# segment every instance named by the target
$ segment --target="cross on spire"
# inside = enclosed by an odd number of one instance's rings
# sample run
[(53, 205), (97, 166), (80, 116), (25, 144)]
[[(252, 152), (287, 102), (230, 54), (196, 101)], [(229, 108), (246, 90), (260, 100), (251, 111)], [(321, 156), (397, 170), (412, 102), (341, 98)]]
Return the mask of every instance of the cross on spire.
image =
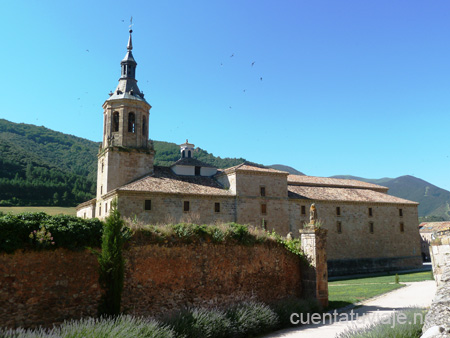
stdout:
[(132, 31), (132, 25), (133, 27), (132, 19), (133, 19), (131, 15), (129, 28), (131, 34)]

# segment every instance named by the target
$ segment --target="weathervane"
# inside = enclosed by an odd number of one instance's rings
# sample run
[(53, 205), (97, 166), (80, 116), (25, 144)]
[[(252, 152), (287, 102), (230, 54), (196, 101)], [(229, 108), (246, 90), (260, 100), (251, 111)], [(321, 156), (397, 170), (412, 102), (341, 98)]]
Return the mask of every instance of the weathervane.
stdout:
[(132, 32), (132, 25), (133, 27), (132, 19), (133, 19), (131, 15), (130, 21), (130, 25), (129, 26), (130, 32)]

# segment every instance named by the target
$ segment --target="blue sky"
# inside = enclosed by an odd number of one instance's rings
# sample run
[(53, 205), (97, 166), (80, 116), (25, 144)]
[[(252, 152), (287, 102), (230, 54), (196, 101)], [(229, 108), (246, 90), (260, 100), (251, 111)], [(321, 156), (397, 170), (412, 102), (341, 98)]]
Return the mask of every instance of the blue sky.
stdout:
[(221, 157), (242, 157), (258, 163), (289, 165), (309, 175), (322, 176), (345, 174), (373, 178), (413, 175), (450, 190), (449, 158), (450, 91), (450, 1), (334, 1), (233, 1), (67, 1), (2, 1), (0, 64), (2, 68), (0, 87), (2, 100), (0, 117), (11, 121), (34, 124), (100, 142), (102, 133), (102, 105), (116, 85), (120, 75), (120, 62), (126, 53), (129, 19), (133, 16), (133, 53), (138, 64), (137, 73), (138, 84), (152, 107), (150, 121), (150, 137), (156, 140), (181, 143), (187, 138), (197, 146)]

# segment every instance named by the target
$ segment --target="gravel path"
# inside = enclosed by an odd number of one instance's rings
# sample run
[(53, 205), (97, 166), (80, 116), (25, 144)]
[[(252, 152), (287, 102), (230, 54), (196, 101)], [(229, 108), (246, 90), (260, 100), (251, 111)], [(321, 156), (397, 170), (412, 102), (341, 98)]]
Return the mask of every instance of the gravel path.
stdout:
[[(407, 286), (368, 300), (364, 302), (358, 307), (343, 313), (338, 313), (333, 317), (338, 319), (330, 323), (331, 313), (325, 324), (310, 324), (275, 332), (263, 337), (266, 338), (332, 338), (350, 327), (361, 327), (373, 322), (374, 319), (391, 314), (396, 310), (411, 307), (419, 307), (424, 308), (430, 306), (436, 290), (436, 286), (435, 281), (422, 281), (424, 282), (405, 283)], [(353, 320), (350, 319), (353, 313)]]

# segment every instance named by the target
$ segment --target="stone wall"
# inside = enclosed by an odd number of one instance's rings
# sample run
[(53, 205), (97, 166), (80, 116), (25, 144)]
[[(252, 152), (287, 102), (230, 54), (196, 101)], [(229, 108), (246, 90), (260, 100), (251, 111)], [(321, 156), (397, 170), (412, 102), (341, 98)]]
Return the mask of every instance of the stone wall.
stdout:
[(443, 236), (439, 238), (437, 243), (432, 243), (430, 247), (430, 251), (433, 271), (433, 274), (437, 284), (439, 286), (441, 282), (441, 277), (444, 269), (450, 262), (450, 236)]
[(425, 322), (422, 331), (425, 334), (421, 337), (450, 337), (450, 318), (449, 314), (450, 304), (450, 261), (443, 268), (441, 278), (436, 293), (435, 297), (427, 314), (426, 313)]
[[(302, 260), (274, 242), (249, 246), (204, 243), (196, 244), (167, 243), (160, 245), (149, 245), (135, 240), (126, 251), (126, 274), (122, 305), (124, 312), (137, 315), (156, 316), (165, 314), (185, 306), (221, 306), (238, 302), (242, 300), (255, 299), (269, 303), (285, 297), (302, 295)], [(68, 319), (95, 315), (100, 295), (96, 257), (88, 251), (74, 252), (63, 249), (52, 251), (28, 252), (18, 252), (12, 255), (0, 254), (0, 327), (34, 327), (38, 325), (47, 326)]]
[[(235, 222), (236, 218), (236, 201), (234, 197), (193, 195), (167, 194), (162, 194), (147, 192), (124, 192), (118, 191), (118, 206), (122, 216), (128, 218), (134, 218), (135, 215), (142, 222), (146, 224), (174, 224), (184, 222), (202, 224), (210, 224), (231, 222)], [(145, 200), (151, 200), (151, 210), (144, 210)], [(189, 211), (184, 211), (184, 201), (189, 201)], [(215, 212), (215, 203), (220, 203), (220, 212)]]

